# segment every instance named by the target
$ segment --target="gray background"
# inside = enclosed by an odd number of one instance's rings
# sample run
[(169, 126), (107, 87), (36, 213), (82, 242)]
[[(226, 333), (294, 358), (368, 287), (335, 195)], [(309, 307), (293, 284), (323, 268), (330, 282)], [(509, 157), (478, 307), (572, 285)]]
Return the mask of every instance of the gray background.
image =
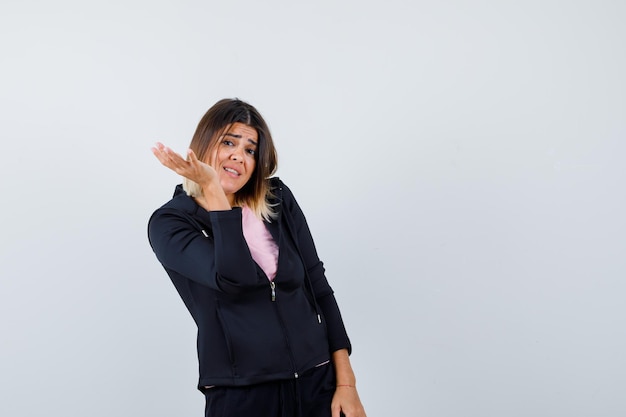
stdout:
[(167, 200), (179, 179), (160, 165), (148, 149), (158, 139), (183, 153), (202, 114), (219, 98), (237, 96), (254, 104), (270, 123), (280, 154), (279, 176), (293, 189), (307, 215), (355, 347), (352, 359), (368, 416), (626, 416), (625, 196), (626, 72), (626, 3), (619, 1), (329, 1), (313, 2), (67, 1), (2, 1), (0, 8), (0, 110), (2, 215), (0, 219), (0, 416), (201, 416), (204, 398), (194, 390), (197, 376), (193, 322), (148, 246), (145, 226), (150, 213)]

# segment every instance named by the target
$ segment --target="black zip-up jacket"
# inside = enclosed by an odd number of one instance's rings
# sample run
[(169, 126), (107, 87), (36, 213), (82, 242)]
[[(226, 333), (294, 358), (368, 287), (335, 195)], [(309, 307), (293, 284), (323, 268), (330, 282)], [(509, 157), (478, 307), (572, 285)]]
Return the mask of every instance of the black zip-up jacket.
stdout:
[(171, 279), (198, 327), (199, 389), (205, 386), (241, 386), (281, 379), (297, 378), (299, 374), (329, 359), (331, 352), (344, 348), (352, 349), (332, 290), (327, 281), (322, 263), (319, 259), (305, 218), (291, 191), (277, 178), (272, 178), (271, 184), (277, 218), (265, 224), (279, 247), (278, 270), (272, 283), (252, 258), (242, 232), (241, 207), (226, 211), (205, 211), (177, 185), (173, 199), (153, 213), (148, 223), (148, 235), (152, 248)]

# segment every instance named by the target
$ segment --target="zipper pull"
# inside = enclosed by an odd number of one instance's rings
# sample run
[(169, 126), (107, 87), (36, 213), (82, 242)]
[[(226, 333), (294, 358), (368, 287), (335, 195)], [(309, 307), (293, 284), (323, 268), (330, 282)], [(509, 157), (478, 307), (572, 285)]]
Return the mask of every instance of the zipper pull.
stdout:
[(271, 292), (271, 301), (274, 302), (276, 300), (275, 285), (274, 281), (272, 281), (270, 282)]

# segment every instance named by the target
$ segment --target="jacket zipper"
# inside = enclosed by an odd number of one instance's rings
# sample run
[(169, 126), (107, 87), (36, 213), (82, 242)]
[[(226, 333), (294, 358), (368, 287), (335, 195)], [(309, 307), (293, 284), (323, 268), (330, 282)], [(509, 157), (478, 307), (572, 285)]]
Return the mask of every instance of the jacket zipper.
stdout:
[[(294, 369), (294, 377), (295, 379), (299, 378), (299, 374), (295, 369), (295, 361), (292, 350), (286, 330), (282, 316), (278, 308), (278, 305), (275, 303), (274, 308), (276, 314), (284, 336), (287, 349), (289, 356), (290, 361), (292, 365), (292, 369)], [(276, 302), (276, 292), (275, 290), (276, 286), (274, 281), (270, 281), (271, 295), (271, 301)]]
[[(296, 369), (294, 356), (284, 323), (283, 319), (276, 302), (276, 285), (274, 281), (270, 281), (271, 296), (271, 300), (274, 304), (274, 308), (285, 339), (286, 346), (289, 354), (289, 358), (292, 364), (292, 368), (294, 371), (293, 375), (295, 379), (299, 379), (299, 375)], [(282, 188), (280, 185), (279, 188), (280, 194), (279, 199), (282, 200)], [(321, 324), (321, 318), (318, 313), (318, 320)], [(296, 248), (299, 250), (296, 242)], [(304, 266), (305, 271), (306, 273), (306, 266)], [(287, 226), (287, 227), (289, 231), (289, 227)], [(279, 242), (276, 243), (280, 244)]]

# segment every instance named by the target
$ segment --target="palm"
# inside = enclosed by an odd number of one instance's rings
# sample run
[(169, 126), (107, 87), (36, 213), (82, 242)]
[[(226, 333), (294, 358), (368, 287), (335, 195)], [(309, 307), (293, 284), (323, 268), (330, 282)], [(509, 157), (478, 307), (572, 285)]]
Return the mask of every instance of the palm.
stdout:
[(189, 150), (189, 157), (186, 159), (161, 143), (157, 143), (155, 147), (152, 148), (152, 152), (163, 165), (169, 168), (178, 174), (190, 180), (200, 184), (211, 182), (217, 178), (217, 173), (210, 165), (198, 160), (193, 151)]

